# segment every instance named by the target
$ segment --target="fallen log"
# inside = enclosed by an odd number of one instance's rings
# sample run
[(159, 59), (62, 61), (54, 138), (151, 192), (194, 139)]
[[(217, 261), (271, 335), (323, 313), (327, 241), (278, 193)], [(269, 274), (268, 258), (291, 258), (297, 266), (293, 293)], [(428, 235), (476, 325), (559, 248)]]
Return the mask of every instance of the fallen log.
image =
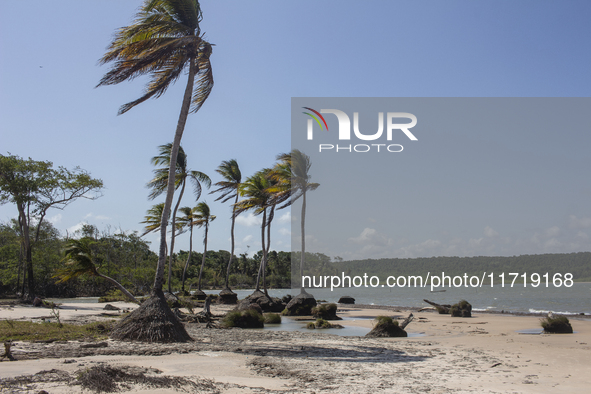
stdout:
[(423, 301), (435, 307), (439, 313), (440, 314), (450, 314), (450, 311), (451, 305), (445, 304), (438, 304), (425, 299)]
[(400, 328), (404, 330), (407, 325), (414, 319), (414, 316), (411, 312), (408, 317), (401, 323), (399, 324)]

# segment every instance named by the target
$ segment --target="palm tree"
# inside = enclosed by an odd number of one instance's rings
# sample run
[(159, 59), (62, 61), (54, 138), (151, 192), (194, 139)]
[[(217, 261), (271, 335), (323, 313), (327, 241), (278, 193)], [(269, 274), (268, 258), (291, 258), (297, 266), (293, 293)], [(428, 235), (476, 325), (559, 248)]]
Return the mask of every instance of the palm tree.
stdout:
[[(168, 292), (172, 294), (172, 262), (174, 254), (174, 246), (177, 226), (175, 225), (176, 215), (184, 193), (188, 178), (193, 183), (196, 200), (200, 198), (202, 190), (202, 182), (208, 189), (211, 185), (211, 180), (207, 175), (201, 172), (188, 170), (187, 161), (187, 156), (182, 147), (179, 147), (176, 164), (175, 189), (180, 188), (180, 193), (176, 204), (173, 211), (171, 220), (172, 230), (171, 243), (168, 264)], [(168, 178), (169, 165), (172, 148), (171, 143), (159, 146), (159, 155), (152, 158), (152, 164), (156, 166), (164, 165), (154, 170), (154, 178), (146, 186), (152, 190), (149, 196), (150, 199), (154, 199), (159, 196), (166, 190)]]
[(73, 239), (69, 240), (65, 250), (65, 267), (59, 270), (56, 276), (60, 278), (56, 283), (62, 283), (82, 275), (96, 276), (107, 280), (113, 284), (128, 298), (133, 302), (139, 304), (138, 300), (124, 287), (114, 279), (98, 272), (97, 265), (95, 261), (93, 247), (96, 242), (92, 237), (84, 237), (80, 239)]
[(262, 275), (264, 280), (267, 249), (265, 246), (265, 229), (268, 221), (267, 216), (267, 208), (272, 205), (271, 201), (272, 197), (268, 190), (270, 183), (268, 176), (270, 169), (266, 168), (256, 173), (240, 185), (239, 190), (240, 196), (246, 197), (234, 205), (235, 216), (248, 210), (254, 210), (254, 214), (258, 215), (262, 214), (261, 233), (261, 241), (263, 254), (260, 265), (259, 271), (257, 276), (255, 292), (260, 291), (260, 280)]
[(222, 162), (216, 170), (223, 178), (225, 180), (215, 183), (219, 188), (210, 192), (211, 193), (221, 192), (221, 196), (214, 201), (222, 200), (224, 203), (233, 198), (234, 198), (234, 204), (232, 208), (231, 237), (231, 250), (226, 272), (225, 285), (225, 291), (231, 292), (229, 282), (230, 270), (234, 255), (235, 245), (235, 238), (234, 234), (235, 220), (237, 215), (235, 211), (235, 204), (237, 204), (239, 195), (238, 191), (242, 179), (240, 169), (235, 159), (230, 159), (232, 160)]
[[(292, 203), (302, 196), (301, 221), (301, 246), (300, 269), (300, 281), (303, 276), (303, 272), (305, 251), (305, 230), (306, 196), (308, 191), (312, 191), (318, 188), (320, 184), (310, 182), (311, 176), (309, 173), (311, 166), (310, 157), (297, 149), (293, 149), (290, 153), (277, 155), (277, 160), (283, 164), (289, 166), (291, 174), (291, 186), (290, 191)], [(301, 293), (305, 293), (303, 286), (303, 282), (300, 282)], [(282, 171), (280, 171), (283, 175), (287, 174), (284, 167)]]
[[(160, 96), (180, 77), (184, 70), (188, 69), (188, 77), (171, 151), (165, 202), (161, 224), (158, 266), (156, 271), (151, 300), (145, 303), (120, 323), (111, 335), (117, 339), (135, 339), (147, 341), (186, 341), (192, 339), (165, 302), (162, 288), (166, 258), (166, 229), (174, 192), (176, 160), (188, 114), (199, 110), (208, 97), (213, 87), (213, 79), (210, 58), (212, 51), (212, 45), (203, 39), (199, 25), (202, 19), (200, 4), (197, 0), (144, 0), (133, 24), (118, 30), (106, 53), (100, 61), (102, 64), (113, 62), (112, 68), (101, 80), (97, 86), (116, 84), (143, 75), (148, 75), (151, 79), (144, 94), (138, 99), (121, 106), (119, 113), (123, 113), (152, 97), (156, 98)], [(160, 313), (156, 319), (155, 313)]]
[(189, 265), (192, 254), (192, 246), (193, 228), (196, 224), (196, 208), (183, 207), (179, 209), (184, 216), (178, 218), (179, 220), (179, 225), (183, 227), (188, 227), (190, 232), (190, 245), (188, 256), (183, 270), (182, 279), (182, 293), (185, 294), (185, 284), (186, 272)]
[(194, 217), (195, 225), (199, 227), (205, 227), (204, 236), (204, 250), (202, 258), (202, 263), (200, 268), (199, 275), (198, 287), (197, 291), (202, 291), (201, 287), (202, 279), (202, 275), (205, 263), (206, 256), (207, 250), (207, 239), (208, 235), (209, 225), (211, 221), (215, 220), (216, 216), (215, 215), (211, 215), (209, 205), (205, 202), (200, 202), (194, 209)]

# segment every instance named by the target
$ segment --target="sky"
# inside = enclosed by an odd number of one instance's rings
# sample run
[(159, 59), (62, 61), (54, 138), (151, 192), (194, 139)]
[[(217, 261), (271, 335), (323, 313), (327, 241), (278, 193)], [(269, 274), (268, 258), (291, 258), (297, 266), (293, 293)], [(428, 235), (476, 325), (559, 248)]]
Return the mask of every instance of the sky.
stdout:
[[(459, 1), (293, 1), (202, 1), (202, 30), (215, 47), (211, 58), (215, 81), (213, 92), (201, 110), (188, 118), (182, 142), (190, 168), (206, 173), (217, 183), (216, 168), (223, 160), (236, 159), (245, 177), (274, 164), (276, 156), (291, 149), (291, 97), (588, 97), (591, 90), (590, 72), (591, 4), (587, 1), (507, 1), (485, 2)], [(141, 1), (33, 1), (4, 3), (0, 24), (0, 152), (49, 161), (68, 168), (79, 166), (104, 182), (103, 196), (95, 201), (77, 201), (62, 211), (52, 210), (47, 217), (64, 235), (89, 222), (102, 230), (142, 231), (141, 221), (151, 205), (145, 185), (152, 177), (151, 157), (157, 154), (158, 146), (172, 141), (185, 85), (182, 78), (159, 99), (146, 101), (122, 116), (117, 116), (118, 107), (141, 96), (146, 80), (141, 78), (114, 86), (94, 88), (109, 67), (97, 65), (117, 28), (130, 24)], [(509, 225), (493, 214), (480, 214), (471, 209), (457, 210), (453, 218), (441, 218), (434, 233), (427, 216), (416, 218), (420, 224), (405, 231), (404, 244), (392, 251), (398, 257), (428, 257), (434, 255), (508, 255), (591, 250), (591, 217), (589, 180), (578, 170), (580, 187), (569, 189), (569, 206), (556, 202), (526, 215), (515, 215)], [(217, 218), (210, 227), (209, 249), (230, 249), (230, 205), (214, 202), (215, 196), (204, 194), (201, 200), (207, 201)], [(237, 222), (237, 253), (259, 250), (259, 219), (245, 214)], [(290, 250), (290, 210), (278, 212), (273, 226), (272, 249)], [(585, 150), (560, 145), (568, 134), (550, 146), (582, 168), (590, 168)], [(438, 190), (447, 195), (464, 182), (461, 177), (452, 182), (438, 182)], [(0, 207), (0, 221), (5, 222), (16, 216), (16, 209), (8, 204)], [(348, 238), (362, 242), (376, 230), (370, 224)], [(470, 174), (474, 166), (468, 161), (454, 167), (459, 174)], [(524, 160), (537, 154), (520, 138)], [(521, 190), (528, 197), (547, 191), (541, 187)], [(188, 249), (188, 237), (179, 237), (176, 249)], [(474, 136), (475, 144), (487, 144), (487, 137)], [(158, 236), (147, 235), (155, 250)], [(197, 202), (186, 199), (182, 206), (194, 206)], [(480, 238), (486, 239), (487, 245), (473, 245)], [(577, 146), (588, 146), (589, 140), (582, 138)], [(580, 243), (567, 242), (578, 235)], [(399, 234), (386, 234), (390, 239), (399, 238)], [(421, 196), (427, 205), (436, 203)], [(506, 244), (505, 239), (523, 241)]]

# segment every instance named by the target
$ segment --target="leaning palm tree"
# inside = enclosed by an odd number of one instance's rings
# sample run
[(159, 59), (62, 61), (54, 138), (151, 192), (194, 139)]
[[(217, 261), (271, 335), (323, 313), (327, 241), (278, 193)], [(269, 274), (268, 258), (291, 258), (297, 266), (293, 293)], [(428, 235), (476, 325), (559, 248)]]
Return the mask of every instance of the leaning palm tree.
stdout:
[(101, 80), (97, 86), (117, 84), (147, 74), (151, 79), (143, 96), (122, 106), (119, 111), (120, 115), (148, 99), (159, 97), (180, 77), (184, 70), (188, 70), (188, 77), (171, 151), (165, 202), (161, 224), (159, 256), (151, 298), (119, 324), (112, 332), (112, 336), (119, 339), (132, 339), (148, 341), (170, 342), (192, 340), (183, 326), (172, 312), (166, 303), (162, 289), (166, 259), (166, 230), (174, 192), (176, 160), (187, 118), (189, 113), (198, 111), (208, 97), (213, 87), (213, 79), (210, 58), (212, 51), (212, 45), (203, 39), (199, 25), (202, 19), (200, 4), (197, 0), (144, 0), (133, 24), (119, 30), (100, 63), (114, 63), (111, 69)]
[(249, 210), (253, 210), (255, 215), (262, 214), (261, 233), (261, 241), (263, 254), (260, 265), (256, 281), (256, 285), (255, 292), (260, 291), (260, 278), (265, 275), (265, 266), (267, 255), (267, 249), (265, 246), (265, 230), (268, 220), (267, 216), (268, 208), (272, 205), (271, 200), (271, 194), (267, 191), (270, 185), (268, 175), (271, 170), (267, 168), (257, 172), (252, 176), (247, 178), (240, 186), (239, 191), (241, 196), (246, 197), (234, 205), (234, 210), (236, 215)]
[[(291, 204), (302, 196), (301, 221), (300, 225), (301, 235), (300, 280), (300, 285), (301, 293), (306, 293), (301, 280), (303, 273), (305, 250), (305, 231), (306, 199), (307, 192), (315, 190), (319, 187), (319, 184), (310, 182), (311, 176), (309, 173), (311, 166), (310, 157), (297, 149), (293, 149), (290, 153), (277, 155), (277, 160), (286, 165), (288, 165), (291, 173), (291, 186), (290, 184)], [(285, 167), (281, 172), (283, 175), (287, 174)]]
[[(179, 197), (172, 213), (171, 225), (172, 231), (168, 264), (168, 292), (172, 294), (172, 262), (174, 254), (174, 247), (177, 227), (175, 224), (177, 212), (185, 191), (188, 178), (194, 186), (195, 199), (199, 200), (202, 190), (202, 182), (208, 189), (211, 185), (211, 180), (207, 175), (201, 172), (189, 170), (187, 164), (187, 156), (182, 147), (179, 147), (176, 164), (175, 185), (175, 189), (180, 189)], [(172, 146), (171, 143), (159, 146), (159, 155), (152, 158), (152, 164), (156, 166), (163, 166), (154, 170), (154, 178), (148, 182), (147, 187), (152, 189), (148, 199), (154, 199), (166, 191)]]
[(95, 258), (95, 254), (92, 247), (96, 242), (92, 237), (84, 237), (80, 239), (72, 239), (68, 241), (65, 251), (65, 267), (58, 270), (56, 277), (60, 279), (55, 283), (62, 283), (82, 275), (96, 276), (104, 279), (112, 283), (131, 301), (139, 304), (138, 300), (123, 286), (116, 280), (99, 272)]
[(197, 292), (201, 292), (202, 276), (204, 268), (207, 250), (207, 244), (209, 225), (216, 217), (215, 215), (211, 215), (209, 205), (205, 202), (201, 202), (195, 207), (194, 217), (195, 215), (195, 225), (199, 227), (204, 227), (204, 250), (202, 258), (202, 262), (199, 273), (198, 287)]
[(225, 179), (214, 184), (219, 188), (210, 192), (211, 193), (221, 193), (221, 196), (214, 201), (222, 200), (222, 202), (226, 202), (233, 198), (234, 198), (234, 205), (232, 206), (231, 239), (231, 250), (226, 272), (225, 285), (225, 289), (221, 291), (225, 294), (233, 293), (230, 288), (229, 280), (231, 265), (233, 260), (235, 247), (235, 238), (234, 233), (236, 214), (235, 205), (238, 201), (239, 194), (238, 191), (242, 180), (241, 171), (235, 159), (230, 159), (232, 160), (222, 162), (215, 171)]

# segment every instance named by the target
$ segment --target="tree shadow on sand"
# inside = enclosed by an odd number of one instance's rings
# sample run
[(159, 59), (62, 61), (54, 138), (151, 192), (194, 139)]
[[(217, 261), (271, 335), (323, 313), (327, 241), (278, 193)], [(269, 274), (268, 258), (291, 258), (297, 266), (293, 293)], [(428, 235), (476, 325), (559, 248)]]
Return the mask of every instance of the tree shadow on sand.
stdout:
[(347, 348), (336, 348), (320, 346), (297, 346), (291, 349), (278, 346), (263, 347), (255, 349), (242, 349), (243, 354), (250, 354), (256, 356), (270, 356), (300, 358), (311, 358), (317, 360), (336, 362), (375, 363), (390, 363), (413, 362), (424, 361), (430, 358), (429, 356), (410, 355), (403, 351), (374, 346), (352, 345), (347, 345)]

